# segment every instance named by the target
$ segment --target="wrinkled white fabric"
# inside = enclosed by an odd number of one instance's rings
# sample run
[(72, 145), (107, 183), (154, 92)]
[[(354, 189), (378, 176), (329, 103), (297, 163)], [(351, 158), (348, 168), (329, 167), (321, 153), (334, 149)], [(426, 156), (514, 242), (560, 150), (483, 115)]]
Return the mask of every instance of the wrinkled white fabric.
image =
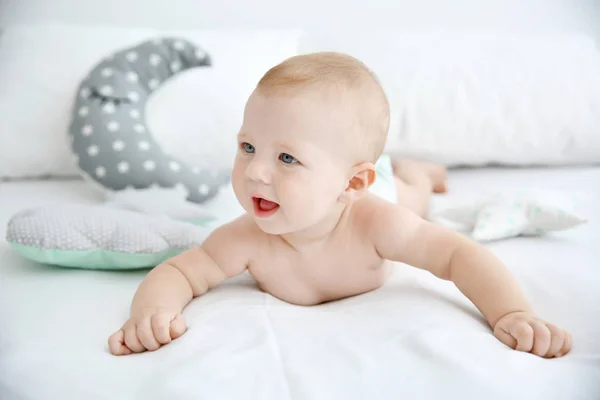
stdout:
[[(587, 202), (581, 212), (589, 217), (589, 223), (549, 236), (516, 238), (486, 244), (515, 274), (540, 316), (574, 333), (573, 352), (564, 358), (548, 360), (508, 349), (495, 338), (477, 310), (451, 283), (437, 279), (430, 274), (398, 263), (385, 286), (371, 293), (316, 307), (300, 307), (286, 304), (260, 291), (247, 273), (229, 281), (192, 302), (184, 311), (189, 330), (183, 337), (156, 352), (124, 357), (110, 356), (106, 338), (127, 319), (131, 299), (146, 272), (113, 272), (85, 271), (44, 266), (22, 259), (0, 238), (0, 397), (4, 400), (33, 399), (154, 399), (360, 400), (364, 399), (477, 400), (535, 399), (554, 400), (594, 400), (600, 398), (600, 319), (600, 273), (599, 264), (600, 208)], [(600, 182), (600, 168), (563, 169), (451, 171), (448, 195), (433, 198), (436, 207), (449, 200), (459, 203), (510, 187), (521, 187), (534, 178), (545, 188), (569, 192), (583, 191), (600, 196), (600, 187), (589, 183)], [(68, 201), (83, 204), (100, 204), (104, 198), (94, 195), (85, 182), (28, 182), (0, 184), (0, 237), (4, 237), (8, 217), (21, 209)]]

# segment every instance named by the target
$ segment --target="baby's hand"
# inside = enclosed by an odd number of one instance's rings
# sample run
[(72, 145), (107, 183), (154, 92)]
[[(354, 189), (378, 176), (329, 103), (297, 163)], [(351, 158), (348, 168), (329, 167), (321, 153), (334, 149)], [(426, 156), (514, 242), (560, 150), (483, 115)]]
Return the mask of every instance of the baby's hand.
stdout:
[(571, 350), (572, 344), (572, 338), (571, 334), (526, 312), (513, 312), (502, 317), (496, 324), (494, 330), (494, 335), (501, 341), (508, 346), (519, 351), (530, 352), (536, 355), (547, 358), (558, 357), (565, 355)]
[(171, 311), (163, 309), (156, 309), (152, 310), (146, 310), (139, 315), (131, 318), (124, 324), (122, 328), (110, 336), (108, 342), (111, 353), (115, 355), (128, 355), (132, 353), (139, 353), (148, 350), (153, 351), (181, 336), (186, 330), (186, 323), (183, 316), (178, 312)]

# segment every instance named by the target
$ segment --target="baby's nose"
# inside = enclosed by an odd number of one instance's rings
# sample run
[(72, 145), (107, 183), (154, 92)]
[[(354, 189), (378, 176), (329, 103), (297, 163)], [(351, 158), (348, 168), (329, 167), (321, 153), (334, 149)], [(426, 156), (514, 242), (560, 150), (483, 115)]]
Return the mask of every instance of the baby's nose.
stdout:
[(246, 169), (246, 175), (250, 180), (263, 183), (264, 184), (270, 184), (271, 178), (271, 174), (270, 167), (267, 162), (262, 161), (255, 158), (255, 159), (250, 162)]

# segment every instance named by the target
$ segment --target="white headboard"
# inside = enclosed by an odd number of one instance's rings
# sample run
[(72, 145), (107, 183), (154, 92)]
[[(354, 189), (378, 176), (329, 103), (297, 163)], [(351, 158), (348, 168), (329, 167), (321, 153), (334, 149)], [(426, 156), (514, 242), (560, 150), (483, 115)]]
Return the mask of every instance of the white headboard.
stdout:
[(337, 29), (383, 28), (388, 29), (459, 29), (549, 33), (566, 32), (578, 32), (600, 37), (600, 2), (595, 0), (393, 0), (298, 0), (294, 2), (277, 0), (113, 0), (92, 1), (72, 0), (0, 0), (0, 22), (58, 22), (126, 26), (145, 26), (175, 28), (217, 28), (250, 27), (300, 28), (310, 31), (329, 31)]

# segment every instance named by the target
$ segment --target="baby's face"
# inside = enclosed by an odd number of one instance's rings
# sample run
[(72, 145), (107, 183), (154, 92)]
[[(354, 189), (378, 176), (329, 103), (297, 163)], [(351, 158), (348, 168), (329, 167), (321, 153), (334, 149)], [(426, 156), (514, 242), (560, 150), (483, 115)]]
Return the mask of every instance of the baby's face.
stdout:
[(339, 198), (348, 184), (350, 164), (344, 148), (344, 136), (352, 126), (340, 105), (331, 105), (321, 96), (305, 94), (290, 96), (264, 96), (256, 92), (249, 98), (245, 111), (243, 123), (238, 138), (238, 152), (235, 160), (232, 180), (234, 190), (238, 200), (244, 209), (253, 216), (261, 229), (269, 234), (282, 234), (309, 229), (330, 216), (335, 209)]

